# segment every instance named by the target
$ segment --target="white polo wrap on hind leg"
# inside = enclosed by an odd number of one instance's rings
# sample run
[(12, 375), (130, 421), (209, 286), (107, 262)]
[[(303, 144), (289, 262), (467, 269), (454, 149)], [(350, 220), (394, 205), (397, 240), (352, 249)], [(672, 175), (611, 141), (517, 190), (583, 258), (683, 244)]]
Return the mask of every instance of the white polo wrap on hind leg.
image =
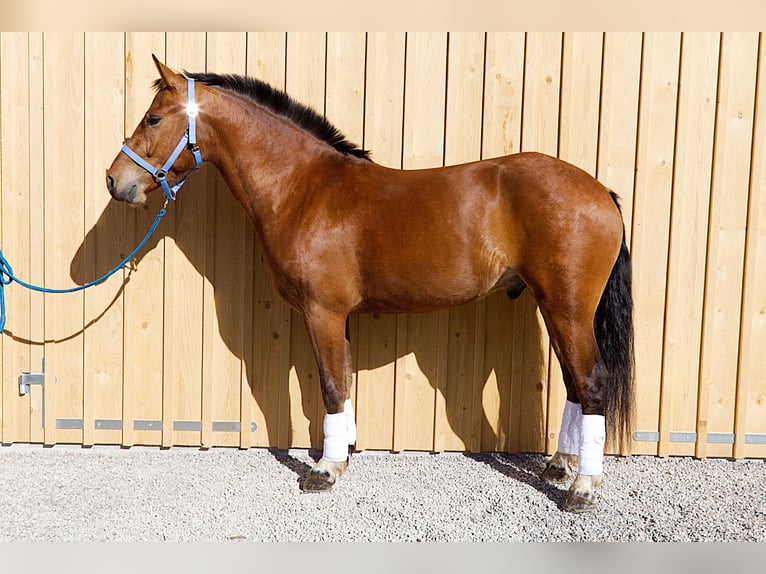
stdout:
[(565, 404), (559, 436), (557, 451), (562, 454), (578, 455), (580, 450), (581, 428), (582, 410), (581, 405), (567, 400)]
[(356, 443), (357, 433), (355, 421), (355, 415), (351, 399), (347, 399), (344, 404), (344, 413), (346, 417), (347, 425), (347, 445), (353, 445)]
[(601, 415), (584, 415), (580, 418), (582, 419), (581, 438), (578, 471), (580, 475), (601, 475), (603, 472), (603, 461), (604, 447), (606, 435), (605, 426), (605, 417)]
[(348, 454), (347, 429), (347, 421), (345, 412), (333, 414), (325, 414), (323, 427), (324, 433), (323, 459), (333, 462), (342, 462), (347, 460)]
[(323, 428), (324, 432), (323, 459), (333, 462), (342, 462), (347, 460), (348, 456), (348, 446), (356, 443), (356, 427), (353, 406), (349, 398), (344, 404), (344, 411), (340, 413), (325, 415)]

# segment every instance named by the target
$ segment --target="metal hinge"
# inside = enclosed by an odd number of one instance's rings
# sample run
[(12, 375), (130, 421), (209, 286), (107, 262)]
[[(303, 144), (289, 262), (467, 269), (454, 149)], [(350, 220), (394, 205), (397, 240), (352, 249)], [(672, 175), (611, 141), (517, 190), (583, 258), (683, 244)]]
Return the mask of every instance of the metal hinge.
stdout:
[(42, 407), (41, 411), (42, 421), (41, 427), (45, 429), (45, 360), (43, 356), (42, 363), (42, 372), (38, 373), (24, 372), (19, 375), (19, 391), (20, 397), (30, 393), (32, 385), (40, 385), (42, 392)]

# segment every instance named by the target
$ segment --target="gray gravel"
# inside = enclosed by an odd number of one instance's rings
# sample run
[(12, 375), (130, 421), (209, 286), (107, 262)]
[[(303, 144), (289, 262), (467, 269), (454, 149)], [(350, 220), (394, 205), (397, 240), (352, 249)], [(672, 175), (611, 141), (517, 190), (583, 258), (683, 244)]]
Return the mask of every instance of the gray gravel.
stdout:
[(303, 494), (298, 485), (318, 453), (303, 450), (291, 451), (174, 448), (165, 451), (155, 448), (81, 447), (16, 445), (0, 447), (0, 541), (227, 541), (766, 541), (766, 463), (762, 461), (647, 457), (605, 458), (605, 485), (599, 490), (600, 508), (594, 513), (576, 516), (559, 511), (566, 489), (547, 485), (537, 477), (546, 460), (543, 455), (389, 453), (363, 452), (353, 456), (350, 469), (332, 493)]

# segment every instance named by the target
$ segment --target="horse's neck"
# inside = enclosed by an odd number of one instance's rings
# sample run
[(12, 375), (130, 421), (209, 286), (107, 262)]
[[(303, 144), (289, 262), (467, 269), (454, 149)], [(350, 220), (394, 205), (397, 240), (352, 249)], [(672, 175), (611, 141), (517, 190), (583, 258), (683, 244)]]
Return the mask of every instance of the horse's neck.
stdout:
[(301, 168), (311, 163), (316, 156), (318, 144), (308, 135), (285, 120), (253, 104), (242, 102), (238, 96), (221, 97), (221, 113), (211, 121), (215, 134), (214, 153), (209, 159), (224, 177), (235, 196), (244, 206), (253, 220), (263, 220), (281, 211), (287, 199), (286, 190), (296, 193), (295, 179), (300, 176)]
[(243, 205), (266, 247), (276, 237), (280, 237), (284, 232), (284, 228), (293, 224), (292, 211), (301, 207), (302, 199), (296, 194), (305, 193), (307, 187), (302, 181), (310, 171), (310, 165), (328, 151), (325, 145), (285, 119), (249, 102), (243, 102), (239, 96), (227, 94), (220, 96), (219, 113), (210, 120), (214, 141), (208, 159), (222, 175), (238, 201)]

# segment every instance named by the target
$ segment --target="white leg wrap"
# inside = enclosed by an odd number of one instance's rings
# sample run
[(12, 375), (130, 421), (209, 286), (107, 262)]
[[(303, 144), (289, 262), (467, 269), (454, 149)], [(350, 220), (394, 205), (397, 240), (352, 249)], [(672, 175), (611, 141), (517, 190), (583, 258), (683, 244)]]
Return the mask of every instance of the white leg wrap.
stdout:
[(324, 435), (323, 458), (332, 462), (342, 462), (347, 460), (348, 456), (347, 421), (345, 412), (334, 414), (326, 414), (324, 420)]
[(346, 417), (347, 437), (347, 441), (348, 445), (353, 445), (356, 443), (357, 433), (355, 421), (355, 414), (351, 399), (347, 399), (344, 404), (344, 412)]
[(603, 458), (605, 438), (605, 417), (601, 415), (582, 415), (582, 423), (581, 440), (578, 470), (580, 475), (601, 475), (603, 472)]
[(565, 404), (559, 436), (557, 451), (562, 454), (579, 454), (580, 446), (582, 410), (581, 405), (567, 400)]

